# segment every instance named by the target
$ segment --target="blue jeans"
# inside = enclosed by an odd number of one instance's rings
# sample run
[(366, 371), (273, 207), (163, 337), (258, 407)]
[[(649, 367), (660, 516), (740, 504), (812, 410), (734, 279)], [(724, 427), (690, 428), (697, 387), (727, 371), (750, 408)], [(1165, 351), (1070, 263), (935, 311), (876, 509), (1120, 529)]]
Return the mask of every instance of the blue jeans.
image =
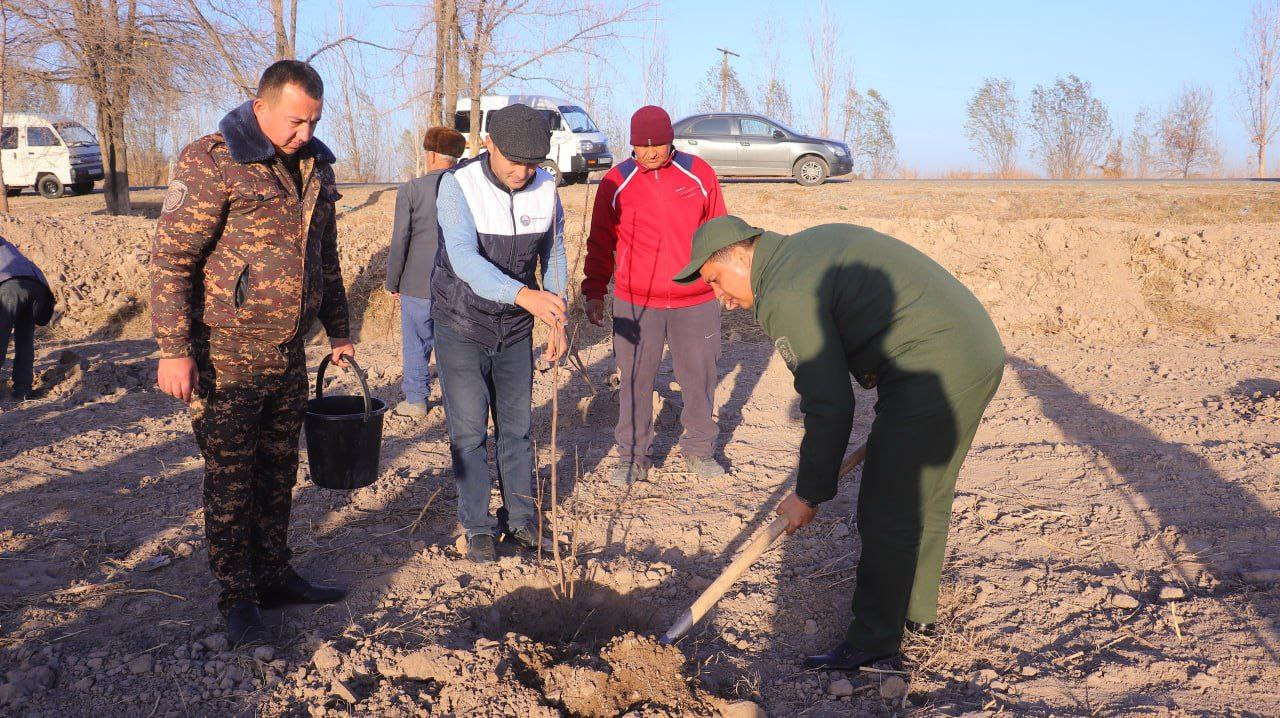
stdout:
[(402, 350), (403, 377), (402, 388), (408, 403), (425, 403), (430, 391), (429, 359), (433, 350), (434, 338), (434, 323), (431, 317), (431, 300), (400, 294), (401, 312)]
[(458, 496), (458, 519), (469, 536), (484, 534), (496, 535), (500, 522), (488, 511), (491, 488), (487, 457), (487, 427), (490, 413), (493, 417), (499, 482), (507, 526), (512, 529), (530, 526), (534, 517), (532, 490), (533, 458), (531, 438), (532, 340), (528, 337), (494, 350), (462, 336), (442, 322), (436, 328), (436, 355)]

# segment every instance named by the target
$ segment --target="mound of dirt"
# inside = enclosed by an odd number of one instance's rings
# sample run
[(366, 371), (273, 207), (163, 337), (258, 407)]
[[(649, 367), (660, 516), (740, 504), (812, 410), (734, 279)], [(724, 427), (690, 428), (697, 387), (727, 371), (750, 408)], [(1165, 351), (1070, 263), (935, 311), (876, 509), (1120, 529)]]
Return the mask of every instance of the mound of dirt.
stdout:
[(432, 714), (499, 716), (580, 716), (584, 718), (611, 718), (615, 716), (712, 716), (722, 703), (685, 676), (685, 656), (676, 648), (659, 645), (655, 640), (627, 632), (603, 644), (547, 644), (510, 631), (499, 641), (480, 637), (470, 648), (452, 649), (433, 644), (411, 651), (389, 649), (382, 645), (363, 642), (343, 651), (326, 642), (317, 646), (309, 668), (291, 676), (292, 686), (276, 692), (274, 701), (282, 707), (298, 701), (346, 708), (370, 715), (412, 715), (417, 708), (427, 708)]
[(155, 222), (141, 217), (76, 216), (72, 217), (0, 215), (0, 232), (45, 272), (57, 298), (57, 315), (49, 330), (56, 337), (66, 339), (140, 337), (149, 334), (148, 287), (149, 248)]
[[(828, 217), (869, 226), (917, 246), (955, 273), (988, 307), (1006, 339), (1059, 334), (1081, 340), (1151, 338), (1163, 332), (1194, 336), (1231, 335), (1253, 337), (1273, 334), (1280, 326), (1274, 313), (1252, 311), (1280, 292), (1280, 248), (1273, 240), (1269, 224), (1230, 224), (1208, 227), (1183, 224), (1154, 225), (1108, 219), (1006, 219), (957, 213), (943, 218)], [(143, 338), (149, 334), (147, 266), (154, 221), (139, 217), (86, 216), (0, 217), (0, 230), (48, 273), (59, 298), (60, 316), (51, 331), (58, 338)], [(360, 340), (395, 336), (399, 322), (396, 305), (382, 288), (395, 193), (394, 188), (350, 188), (339, 202), (339, 242), (347, 290)], [(796, 231), (813, 222), (812, 215), (779, 214), (776, 206), (743, 203), (735, 209), (749, 221), (783, 232)], [(578, 187), (566, 191), (568, 257), (577, 266), (584, 238)], [(731, 314), (726, 318), (725, 331), (747, 341), (762, 338), (753, 323)]]

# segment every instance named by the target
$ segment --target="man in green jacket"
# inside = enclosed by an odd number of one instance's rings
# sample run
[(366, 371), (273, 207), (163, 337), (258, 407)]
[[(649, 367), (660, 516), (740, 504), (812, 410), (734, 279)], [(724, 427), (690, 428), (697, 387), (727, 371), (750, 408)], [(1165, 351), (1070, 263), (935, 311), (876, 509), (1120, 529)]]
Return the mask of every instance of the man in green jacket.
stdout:
[(853, 599), (853, 618), (843, 641), (827, 653), (806, 658), (806, 667), (850, 671), (898, 654), (905, 629), (929, 633), (936, 619), (936, 604), (956, 478), (983, 414), (1003, 375), (1004, 351), (998, 333), (980, 302), (945, 269), (906, 243), (864, 227), (841, 224), (823, 225), (786, 236), (751, 227), (738, 217), (726, 216), (710, 221), (695, 233), (691, 262), (674, 279), (679, 282), (707, 281), (725, 308), (750, 308), (792, 373), (805, 417), (795, 489), (776, 510), (788, 519), (788, 534), (810, 523), (820, 505), (837, 494), (838, 471), (851, 433), (855, 402), (849, 375), (865, 388), (877, 388), (878, 396), (858, 498), (857, 521), (862, 547)]

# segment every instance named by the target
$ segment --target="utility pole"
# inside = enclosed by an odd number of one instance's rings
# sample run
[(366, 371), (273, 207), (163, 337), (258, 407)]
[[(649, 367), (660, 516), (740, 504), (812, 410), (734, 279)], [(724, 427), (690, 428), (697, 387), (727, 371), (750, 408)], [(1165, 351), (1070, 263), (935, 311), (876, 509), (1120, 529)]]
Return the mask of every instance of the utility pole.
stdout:
[(717, 50), (723, 53), (722, 61), (721, 84), (721, 112), (727, 111), (728, 88), (728, 77), (729, 69), (728, 60), (729, 56), (740, 57), (739, 54), (723, 48), (717, 48)]

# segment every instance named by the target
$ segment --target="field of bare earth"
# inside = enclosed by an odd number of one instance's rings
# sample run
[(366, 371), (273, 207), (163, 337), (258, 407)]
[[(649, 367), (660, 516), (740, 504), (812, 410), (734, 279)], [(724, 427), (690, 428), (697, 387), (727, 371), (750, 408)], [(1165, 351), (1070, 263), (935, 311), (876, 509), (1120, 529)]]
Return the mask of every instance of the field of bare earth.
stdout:
[[(683, 641), (669, 649), (654, 641), (765, 523), (791, 483), (801, 427), (789, 373), (747, 313), (726, 314), (716, 411), (729, 478), (708, 483), (686, 473), (675, 442), (679, 401), (665, 363), (659, 389), (657, 470), (625, 494), (607, 484), (616, 402), (608, 381), (614, 365), (606, 331), (577, 321), (581, 368), (536, 375), (534, 413), (544, 507), (551, 513), (549, 431), (558, 406), (557, 520), (574, 585), (570, 600), (554, 561), (523, 558), (500, 546), (500, 562), (479, 568), (462, 560), (442, 413), (419, 420), (387, 415), (380, 480), (351, 494), (316, 488), (303, 472), (296, 493), (291, 538), (302, 574), (352, 588), (344, 604), (269, 612), (275, 646), (228, 651), (202, 541), (199, 456), (183, 406), (156, 391), (147, 299), (147, 250), (163, 191), (135, 192), (136, 217), (104, 217), (100, 195), (52, 201), (20, 196), (0, 230), (48, 273), (60, 298), (58, 319), (38, 337), (36, 400), (0, 406), (0, 716), (413, 715), (530, 716), (1280, 715), (1280, 240), (1280, 183), (832, 182), (816, 189), (765, 180), (725, 184), (728, 209), (756, 225), (785, 232), (829, 221), (869, 225), (915, 245), (953, 271), (989, 307), (1009, 350), (1005, 376), (960, 477), (944, 582), (940, 636), (910, 641), (903, 664), (850, 676), (804, 671), (800, 659), (837, 641), (847, 621), (859, 546), (855, 525), (856, 475), (806, 530), (778, 543)], [(398, 317), (381, 285), (395, 192), (392, 186), (348, 186), (339, 201), (342, 260), (374, 393), (394, 404), (400, 397)], [(594, 187), (563, 188), (573, 264)], [(859, 390), (854, 443), (869, 429), (875, 393)], [(355, 390), (340, 374), (331, 391)]]

